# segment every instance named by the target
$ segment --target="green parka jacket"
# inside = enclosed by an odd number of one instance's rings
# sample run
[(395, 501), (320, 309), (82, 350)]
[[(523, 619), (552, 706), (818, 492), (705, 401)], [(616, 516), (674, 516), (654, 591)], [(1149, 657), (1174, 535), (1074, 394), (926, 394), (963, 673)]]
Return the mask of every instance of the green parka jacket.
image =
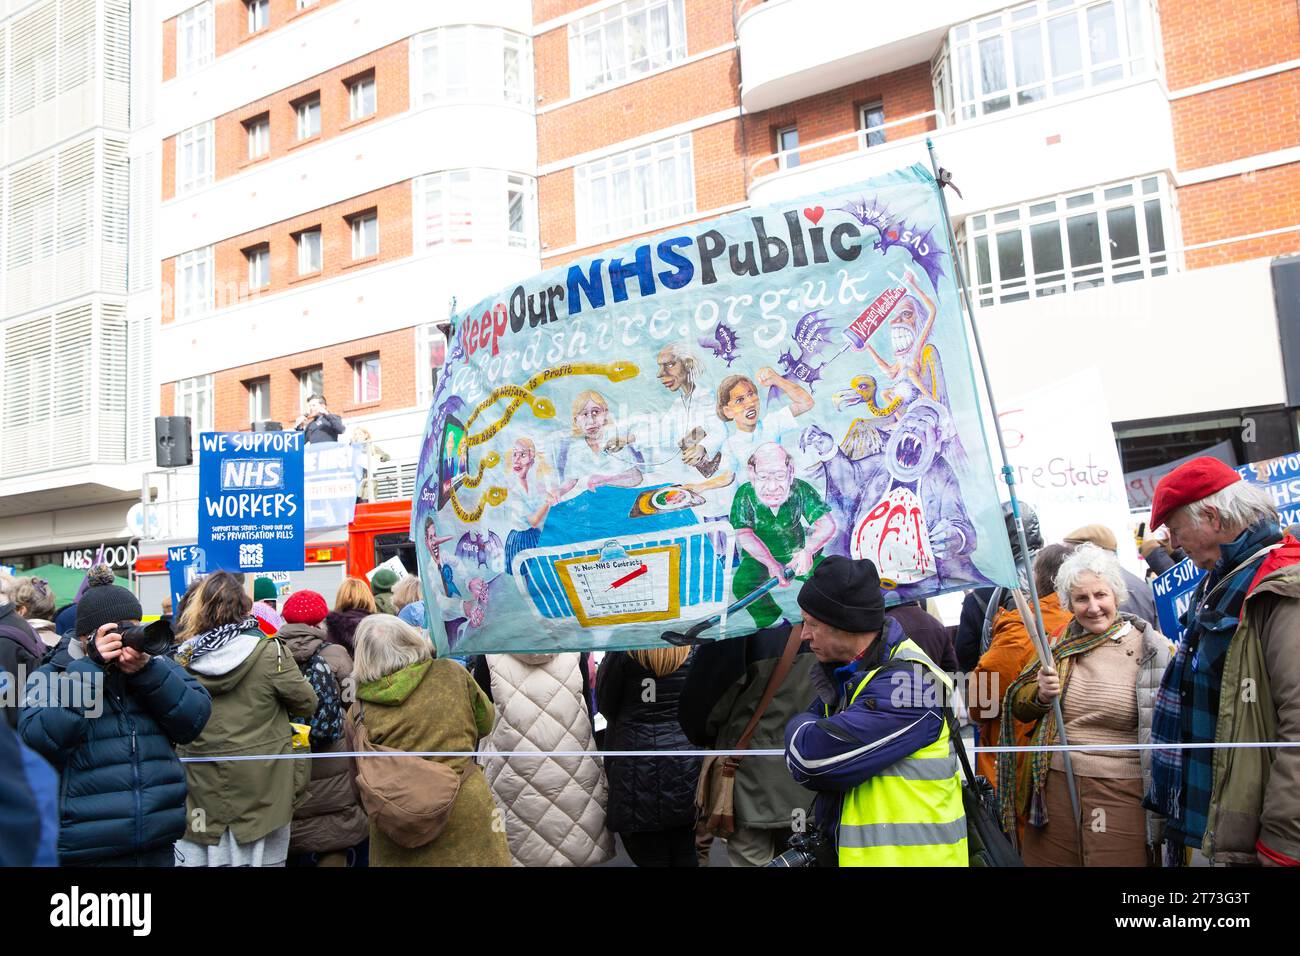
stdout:
[[(176, 747), (180, 757), (291, 754), (292, 736), (289, 713), (310, 714), (317, 710), (317, 695), (282, 642), (252, 629), (241, 634), (222, 649), (191, 663), (189, 669), (212, 697), (212, 714), (201, 735), (189, 745)], [(239, 843), (253, 842), (292, 822), (294, 807), (306, 799), (310, 760), (231, 761), (227, 760), (185, 764), (188, 787), (186, 840), (207, 846), (216, 845), (228, 827)]]
[[(1216, 736), (1219, 742), (1300, 741), (1300, 564), (1290, 564), (1267, 575), (1249, 592), (1224, 662)], [(1258, 864), (1267, 856), (1257, 850), (1257, 841), (1271, 852), (1300, 861), (1300, 748), (1222, 748), (1214, 750), (1211, 795), (1202, 851), (1212, 862)]]

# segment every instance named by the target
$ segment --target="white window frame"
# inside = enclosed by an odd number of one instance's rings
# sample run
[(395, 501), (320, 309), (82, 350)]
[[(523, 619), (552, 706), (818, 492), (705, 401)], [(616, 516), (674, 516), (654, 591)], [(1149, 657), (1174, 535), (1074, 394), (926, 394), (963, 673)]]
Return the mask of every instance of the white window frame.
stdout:
[[(299, 390), (299, 413), (305, 413), (308, 401), (312, 395), (324, 393), (323, 374), (323, 365), (316, 365), (298, 369), (296, 373)], [(320, 371), (320, 388), (314, 387), (311, 382), (311, 372)]]
[[(684, 0), (628, 0), (571, 22), (568, 29), (571, 96), (579, 97), (665, 69), (686, 58), (688, 54)], [(654, 44), (652, 17), (664, 19), (663, 42)], [(638, 29), (642, 31), (643, 47), (634, 47), (633, 32)]]
[(212, 245), (201, 249), (191, 251), (179, 256), (176, 265), (176, 317), (182, 321), (201, 317), (213, 311), (215, 298), (213, 269), (214, 251)]
[(249, 424), (270, 420), (271, 416), (270, 387), (270, 380), (268, 376), (244, 382), (247, 391), (249, 403)]
[(270, 284), (270, 264), (269, 245), (264, 244), (246, 250), (245, 255), (248, 266), (248, 286), (251, 291), (255, 291), (267, 288)]
[(441, 343), (444, 351), (444, 366), (439, 367), (445, 367), (445, 356), (448, 345), (445, 335), (435, 322), (417, 326), (416, 333), (416, 350), (415, 375), (416, 405), (422, 407), (427, 406), (432, 402), (434, 389), (434, 377), (432, 373), (432, 354), (435, 343)]
[[(536, 233), (536, 187), (535, 180), (522, 174), (506, 174), (506, 243), (510, 248), (531, 249), (536, 245), (534, 237)], [(518, 201), (520, 212), (516, 228), (515, 209)]]
[(211, 185), (214, 178), (215, 150), (214, 123), (210, 120), (180, 132), (176, 138), (176, 194), (181, 195)]
[(349, 222), (352, 239), (352, 257), (353, 261), (374, 257), (379, 254), (379, 224), (377, 211), (372, 210), (350, 217)]
[[(413, 183), (414, 227), (412, 231), (414, 251), (419, 252), (439, 246), (469, 242), (486, 247), (504, 247), (531, 251), (537, 249), (537, 214), (536, 181), (532, 176), (498, 170), (470, 168), (441, 171), (417, 178)], [(517, 208), (521, 213), (512, 226), (512, 215)]]
[[(349, 116), (350, 121), (357, 121), (376, 114), (377, 110), (377, 97), (376, 76), (373, 71), (348, 82)], [(369, 110), (363, 111), (368, 106)]]
[(248, 15), (248, 26), (247, 31), (250, 36), (266, 29), (269, 23), (269, 0), (244, 0)]
[(180, 13), (177, 19), (176, 49), (177, 75), (182, 76), (194, 71), (212, 61), (215, 56), (215, 37), (212, 0), (206, 0)]
[[(382, 369), (380, 361), (380, 353), (376, 352), (355, 357), (350, 360), (353, 382), (353, 403), (358, 405), (381, 401), (382, 392)], [(364, 373), (365, 369), (372, 361), (375, 365), (375, 392), (372, 396), (366, 389), (366, 377)]]
[[(635, 234), (690, 215), (696, 211), (692, 136), (687, 134), (650, 144), (577, 166), (574, 171), (576, 227), (578, 242), (584, 244), (613, 236)], [(634, 183), (639, 180), (654, 192), (656, 201), (652, 207), (634, 209), (631, 205)], [(673, 182), (677, 187), (677, 198), (670, 199), (664, 171), (665, 160), (674, 167)], [(614, 208), (621, 200), (626, 200), (625, 208)], [(603, 210), (599, 199), (602, 195), (604, 199)]]
[[(882, 101), (877, 100), (860, 106), (858, 112), (858, 123), (860, 132), (859, 147), (865, 149), (884, 144), (887, 138), (887, 132), (882, 125), (887, 122)], [(882, 115), (881, 123), (873, 126), (868, 126), (868, 118), (871, 113), (877, 111)]]
[[(1032, 3), (1017, 5), (953, 26), (931, 66), (935, 100), (941, 124), (963, 123), (1117, 83), (1139, 76), (1157, 74), (1161, 68), (1155, 28), (1157, 22), (1152, 0), (1038, 0)], [(1109, 56), (1098, 52), (1100, 33), (1094, 35), (1094, 21), (1108, 14), (1113, 17), (1115, 53)], [(1052, 34), (1071, 40), (1060, 47), (1078, 58), (1078, 68), (1056, 72)], [(996, 81), (1000, 69), (1002, 86), (985, 90), (984, 65), (991, 69), (988, 78)], [(1022, 65), (1037, 71), (1037, 76), (1019, 76)], [(1019, 49), (1028, 53), (1023, 63), (1017, 55)]]
[(202, 432), (210, 432), (214, 430), (214, 393), (213, 376), (209, 374), (180, 380), (175, 383), (174, 411), (176, 415), (191, 418), (191, 451), (198, 447), (199, 437)]
[[(424, 32), (412, 38), (410, 68), (412, 109), (450, 102), (503, 102), (532, 107), (534, 98), (532, 40), (530, 36), (501, 28), (475, 25), (453, 25)], [(513, 59), (515, 68), (514, 82), (510, 82), (507, 65)], [(499, 71), (490, 68), (493, 62), (500, 65)]]
[[(319, 93), (315, 93), (298, 101), (294, 105), (296, 121), (296, 131), (297, 141), (301, 142), (320, 135), (322, 130), (321, 117), (321, 97)], [(310, 118), (314, 112), (315, 118), (315, 130), (310, 130)]]
[[(302, 231), (294, 236), (297, 253), (298, 276), (304, 276), (316, 274), (323, 270), (323, 235), (320, 226)], [(312, 263), (313, 244), (310, 240), (311, 236), (315, 236), (314, 247), (315, 264)]]
[(317, 5), (320, 0), (297, 0), (296, 5), (296, 11), (302, 11), (308, 9)]
[[(958, 230), (957, 241), (967, 263), (973, 292), (984, 306), (1081, 291), (1092, 287), (1161, 276), (1182, 268), (1178, 256), (1169, 249), (1178, 231), (1175, 193), (1163, 174), (1155, 173), (1129, 180), (1103, 184), (1000, 208), (968, 214)], [(1072, 265), (1068, 230), (1069, 220), (1095, 214), (1100, 262)], [(1108, 213), (1132, 207), (1138, 246), (1138, 255), (1113, 260)], [(1032, 227), (1057, 223), (1062, 269), (1041, 272), (1034, 263)], [(1019, 233), (1021, 256), (1025, 265), (1025, 277), (1002, 278), (997, 236)], [(1160, 216), (1161, 248), (1152, 252), (1147, 205), (1157, 201)], [(981, 264), (987, 258), (987, 279)]]
[[(776, 151), (778, 155), (778, 164), (780, 169), (796, 168), (800, 163), (798, 129), (797, 125), (792, 124), (775, 130)], [(787, 146), (785, 140), (789, 134), (793, 134), (794, 142), (791, 148), (792, 152), (786, 153)]]
[(248, 160), (252, 161), (270, 155), (270, 121), (269, 114), (264, 114), (247, 121), (243, 124), (246, 134), (248, 149)]

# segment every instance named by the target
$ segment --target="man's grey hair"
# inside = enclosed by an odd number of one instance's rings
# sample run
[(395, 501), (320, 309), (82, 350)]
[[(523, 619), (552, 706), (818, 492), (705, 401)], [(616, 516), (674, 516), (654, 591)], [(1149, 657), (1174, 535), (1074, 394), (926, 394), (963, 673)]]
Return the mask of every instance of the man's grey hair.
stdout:
[(1090, 573), (1099, 576), (1112, 590), (1117, 606), (1128, 598), (1128, 591), (1121, 572), (1121, 566), (1116, 555), (1091, 543), (1083, 543), (1061, 565), (1055, 579), (1055, 587), (1063, 608), (1070, 608), (1070, 590), (1075, 587), (1084, 575)]
[(688, 382), (693, 386), (697, 384), (698, 377), (701, 367), (699, 359), (681, 342), (673, 342), (666, 345), (660, 350), (660, 354), (666, 353), (670, 355), (681, 363), (686, 372)]
[(428, 638), (411, 626), (389, 614), (373, 614), (364, 618), (356, 628), (354, 674), (359, 685), (380, 679), (406, 667), (432, 657), (432, 646)]
[(788, 470), (793, 475), (795, 469), (794, 460), (791, 454), (784, 448), (775, 442), (768, 442), (760, 444), (748, 458), (746, 463), (748, 471), (754, 471), (757, 457), (766, 447), (771, 446), (781, 453), (784, 458)]
[(7, 573), (0, 573), (0, 603), (8, 603), (17, 585), (17, 578)]
[(1185, 506), (1188, 516), (1198, 524), (1207, 521), (1211, 508), (1218, 511), (1226, 532), (1232, 533), (1234, 537), (1264, 519), (1278, 521), (1278, 513), (1270, 495), (1260, 486), (1241, 479), (1198, 501)]

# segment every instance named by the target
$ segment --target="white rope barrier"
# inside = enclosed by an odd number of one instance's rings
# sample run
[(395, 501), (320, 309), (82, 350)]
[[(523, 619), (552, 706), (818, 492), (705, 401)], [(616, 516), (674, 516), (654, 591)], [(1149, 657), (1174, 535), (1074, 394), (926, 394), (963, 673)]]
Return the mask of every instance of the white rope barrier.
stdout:
[[(428, 757), (441, 758), (466, 757), (490, 759), (517, 759), (634, 757), (667, 758), (720, 756), (784, 756), (783, 749), (750, 749), (742, 750), (598, 751), (449, 751), (425, 752), (341, 752), (181, 757), (181, 763), (205, 763), (227, 761), (393, 757)], [(1154, 750), (1167, 751), (1201, 749), (1252, 749), (1300, 747), (1300, 741), (1265, 742), (1150, 744), (1085, 744), (1005, 747), (995, 746), (968, 748), (971, 753), (1008, 753), (1096, 751), (1133, 751)]]

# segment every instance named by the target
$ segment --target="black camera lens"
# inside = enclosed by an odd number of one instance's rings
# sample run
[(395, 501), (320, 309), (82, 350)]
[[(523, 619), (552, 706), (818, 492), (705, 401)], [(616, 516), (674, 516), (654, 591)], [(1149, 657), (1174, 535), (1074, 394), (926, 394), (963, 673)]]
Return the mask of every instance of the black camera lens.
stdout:
[(128, 647), (151, 656), (160, 656), (166, 654), (171, 647), (174, 633), (170, 621), (158, 620), (148, 624), (118, 625), (124, 648)]

